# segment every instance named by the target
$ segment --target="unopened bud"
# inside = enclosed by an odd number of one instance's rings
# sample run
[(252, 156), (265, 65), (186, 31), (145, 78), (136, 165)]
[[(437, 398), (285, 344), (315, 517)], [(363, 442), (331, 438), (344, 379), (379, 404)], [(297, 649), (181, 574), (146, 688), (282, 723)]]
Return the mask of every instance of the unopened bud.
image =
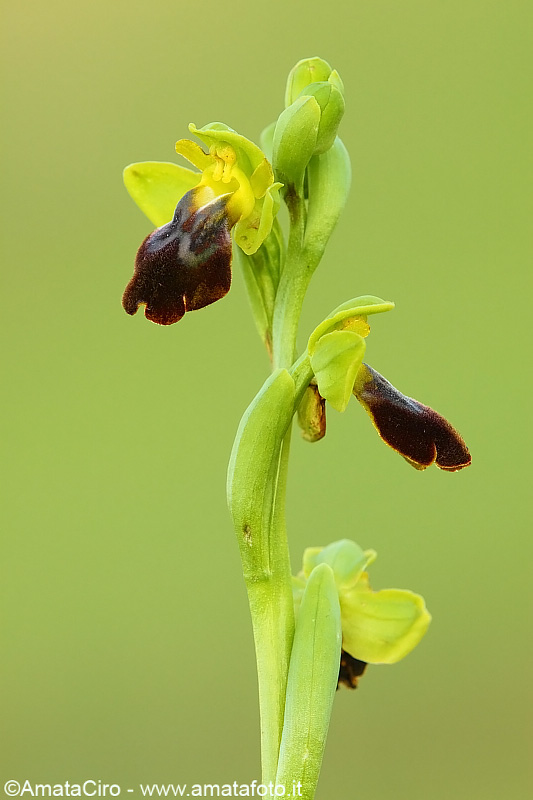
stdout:
[(328, 80), (307, 85), (300, 96), (313, 96), (321, 108), (320, 121), (314, 155), (321, 155), (331, 148), (335, 140), (340, 122), (344, 114), (345, 106), (344, 98), (340, 89)]

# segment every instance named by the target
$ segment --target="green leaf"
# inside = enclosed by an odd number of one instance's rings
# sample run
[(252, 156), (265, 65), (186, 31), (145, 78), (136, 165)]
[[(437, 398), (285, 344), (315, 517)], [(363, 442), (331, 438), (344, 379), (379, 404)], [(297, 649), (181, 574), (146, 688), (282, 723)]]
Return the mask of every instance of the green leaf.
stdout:
[(229, 506), (237, 535), (245, 572), (245, 578), (256, 579), (261, 571), (268, 575), (270, 568), (269, 538), (273, 503), (273, 488), (278, 468), (281, 445), (295, 410), (295, 383), (286, 370), (277, 370), (267, 380), (244, 414), (238, 429), (229, 464), (227, 489)]
[(301, 781), (301, 798), (312, 800), (318, 780), (329, 724), (339, 671), (341, 643), (341, 626), (338, 595), (333, 572), (327, 564), (321, 564), (313, 570), (305, 588), (298, 613), (289, 669), (283, 731), (276, 780), (276, 784), (291, 787), (293, 781)]
[(317, 343), (322, 336), (327, 333), (342, 327), (343, 323), (353, 318), (362, 318), (364, 321), (368, 315), (372, 314), (385, 312), (394, 308), (394, 303), (389, 301), (385, 301), (378, 297), (366, 295), (349, 300), (338, 307), (322, 322), (317, 327), (310, 336), (308, 344), (308, 351), (311, 356), (315, 349)]
[(316, 566), (322, 563), (328, 564), (333, 571), (336, 583), (339, 589), (349, 588), (355, 584), (363, 572), (378, 556), (374, 550), (363, 551), (358, 544), (348, 539), (344, 539), (332, 543), (325, 547), (318, 547), (308, 548), (304, 551), (303, 562), (303, 576), (308, 577)]
[(407, 590), (389, 589), (373, 592), (369, 587), (366, 573), (364, 573), (352, 590), (341, 592), (340, 598), (343, 638), (343, 649), (355, 658), (370, 663), (395, 663), (412, 651), (426, 633), (431, 617), (426, 608), (423, 597)]
[(177, 204), (183, 195), (199, 183), (202, 174), (173, 163), (167, 162), (141, 162), (131, 164), (124, 169), (123, 177), (126, 188), (134, 201), (156, 227), (164, 225), (172, 219)]
[(344, 411), (350, 399), (357, 373), (362, 362), (366, 347), (365, 340), (358, 334), (352, 331), (344, 330), (331, 332), (320, 337), (311, 355), (311, 366), (314, 372), (320, 394), (339, 412)]

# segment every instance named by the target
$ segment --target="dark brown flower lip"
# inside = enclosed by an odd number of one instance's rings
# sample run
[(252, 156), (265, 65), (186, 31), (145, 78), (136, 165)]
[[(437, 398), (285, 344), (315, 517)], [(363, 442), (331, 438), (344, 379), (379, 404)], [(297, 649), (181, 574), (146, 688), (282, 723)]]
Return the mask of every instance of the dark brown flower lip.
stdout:
[(358, 681), (365, 671), (367, 663), (351, 656), (348, 652), (341, 650), (341, 655), (337, 688), (342, 684), (351, 689), (356, 689), (358, 685)]
[(139, 306), (145, 304), (145, 317), (158, 324), (169, 325), (179, 321), (187, 311), (200, 309), (222, 298), (229, 290), (231, 283), (231, 264), (232, 250), (230, 224), (225, 212), (229, 195), (222, 195), (199, 207), (198, 198), (206, 195), (199, 187), (195, 187), (184, 195), (177, 205), (172, 221), (155, 230), (145, 238), (137, 253), (133, 277), (128, 284), (122, 298), (123, 307), (128, 314), (135, 315)]
[(415, 468), (422, 470), (434, 463), (444, 471), (457, 471), (471, 464), (471, 457), (467, 447), (461, 436), (445, 418), (432, 409), (401, 393), (376, 371), (365, 363), (361, 365), (354, 387), (354, 394), (369, 414), (375, 427), (383, 441), (398, 452)]

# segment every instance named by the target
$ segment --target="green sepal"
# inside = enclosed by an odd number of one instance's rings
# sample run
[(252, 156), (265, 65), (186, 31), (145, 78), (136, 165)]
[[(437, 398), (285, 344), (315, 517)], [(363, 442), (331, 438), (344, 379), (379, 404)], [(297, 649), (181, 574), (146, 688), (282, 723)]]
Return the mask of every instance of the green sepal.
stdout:
[(233, 520), (241, 553), (246, 580), (257, 580), (260, 574), (269, 575), (270, 569), (269, 535), (273, 505), (273, 489), (278, 469), (281, 445), (295, 410), (295, 383), (286, 370), (282, 369), (274, 372), (267, 380), (242, 417), (233, 446), (228, 469), (227, 489), (228, 503)]
[(305, 238), (305, 244), (318, 257), (323, 251), (333, 231), (346, 202), (351, 183), (351, 165), (349, 155), (341, 139), (337, 137), (331, 147), (321, 155), (314, 155), (309, 163), (307, 171), (309, 204)]
[(331, 66), (324, 60), (319, 57), (314, 57), (300, 60), (290, 71), (287, 80), (285, 96), (285, 107), (290, 106), (303, 92), (308, 85), (318, 82), (327, 81), (332, 74)]
[(321, 112), (317, 101), (311, 97), (301, 97), (281, 113), (276, 124), (273, 140), (272, 161), (276, 179), (284, 184), (287, 190), (289, 186), (293, 186), (300, 195), (303, 189), (303, 182), (306, 168), (315, 151), (320, 121)]
[(157, 228), (169, 222), (173, 217), (176, 206), (183, 195), (198, 184), (202, 174), (170, 162), (139, 162), (128, 165), (123, 172), (123, 178), (126, 189), (136, 204)]
[(338, 678), (342, 635), (338, 595), (333, 572), (327, 564), (320, 564), (311, 573), (302, 597), (298, 613), (289, 669), (283, 729), (276, 780), (277, 785), (291, 786), (293, 781), (300, 782), (299, 797), (309, 800), (313, 798), (318, 780)]
[(308, 351), (311, 356), (314, 353), (317, 343), (321, 337), (330, 332), (339, 329), (335, 326), (342, 326), (345, 321), (357, 317), (366, 320), (367, 316), (372, 314), (385, 312), (394, 309), (394, 303), (386, 301), (374, 296), (366, 295), (354, 298), (340, 305), (322, 322), (317, 327), (310, 336), (308, 343)]
[(322, 335), (315, 345), (311, 358), (311, 366), (314, 372), (320, 394), (339, 412), (344, 411), (350, 399), (357, 373), (362, 362), (366, 348), (365, 339), (353, 331), (345, 330), (337, 330)]
[(368, 663), (395, 663), (412, 651), (426, 633), (431, 617), (426, 608), (423, 597), (408, 590), (388, 589), (374, 592), (369, 587), (367, 574), (363, 573), (353, 588), (340, 594), (341, 613), (343, 637), (343, 649), (355, 658)]
[(345, 103), (343, 95), (339, 89), (330, 80), (311, 84), (304, 89), (301, 96), (313, 96), (320, 106), (320, 121), (314, 155), (321, 155), (331, 148), (335, 141), (338, 129), (345, 110)]
[(313, 547), (305, 549), (303, 557), (303, 574), (307, 579), (314, 568), (320, 564), (325, 563), (329, 565), (334, 573), (336, 584), (339, 590), (351, 587), (357, 582), (364, 570), (375, 561), (377, 555), (375, 551), (371, 549), (363, 551), (358, 544), (348, 539), (344, 539), (332, 543), (325, 547)]

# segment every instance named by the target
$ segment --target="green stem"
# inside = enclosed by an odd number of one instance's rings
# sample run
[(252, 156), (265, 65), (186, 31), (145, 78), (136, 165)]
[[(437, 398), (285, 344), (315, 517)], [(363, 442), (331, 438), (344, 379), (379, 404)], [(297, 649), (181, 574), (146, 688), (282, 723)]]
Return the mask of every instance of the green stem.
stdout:
[(307, 264), (304, 246), (305, 222), (306, 212), (304, 199), (294, 193), (286, 197), (290, 215), (290, 231), (285, 265), (281, 275), (275, 302), (273, 318), (273, 362), (275, 368), (283, 367), (289, 369), (294, 362), (297, 333), (304, 298), (313, 270), (311, 266)]
[[(270, 494), (272, 498), (270, 522), (268, 529), (268, 569), (263, 569), (260, 574), (245, 574), (253, 628), (257, 662), (261, 724), (262, 783), (275, 782), (283, 729), (288, 673), (294, 634), (294, 617), (290, 559), (286, 530), (285, 503), (292, 425), (290, 425), (281, 446), (278, 469), (270, 479), (272, 483)], [(305, 221), (306, 210), (303, 198), (294, 193), (288, 201), (291, 222), (287, 253), (276, 296), (273, 318), (273, 366), (290, 370), (293, 366), (298, 325), (305, 293), (313, 271), (312, 265), (307, 263), (304, 247)], [(308, 360), (300, 359), (293, 376), (297, 384), (297, 394), (301, 398), (307, 373), (311, 377)]]
[(282, 445), (277, 477), (269, 542), (270, 574), (264, 581), (247, 583), (257, 659), (261, 728), (262, 777), (264, 784), (275, 781), (283, 726), (287, 679), (294, 632), (294, 612), (291, 579), (291, 571), (285, 521), (285, 496), (290, 447), (291, 428), (290, 426)]

